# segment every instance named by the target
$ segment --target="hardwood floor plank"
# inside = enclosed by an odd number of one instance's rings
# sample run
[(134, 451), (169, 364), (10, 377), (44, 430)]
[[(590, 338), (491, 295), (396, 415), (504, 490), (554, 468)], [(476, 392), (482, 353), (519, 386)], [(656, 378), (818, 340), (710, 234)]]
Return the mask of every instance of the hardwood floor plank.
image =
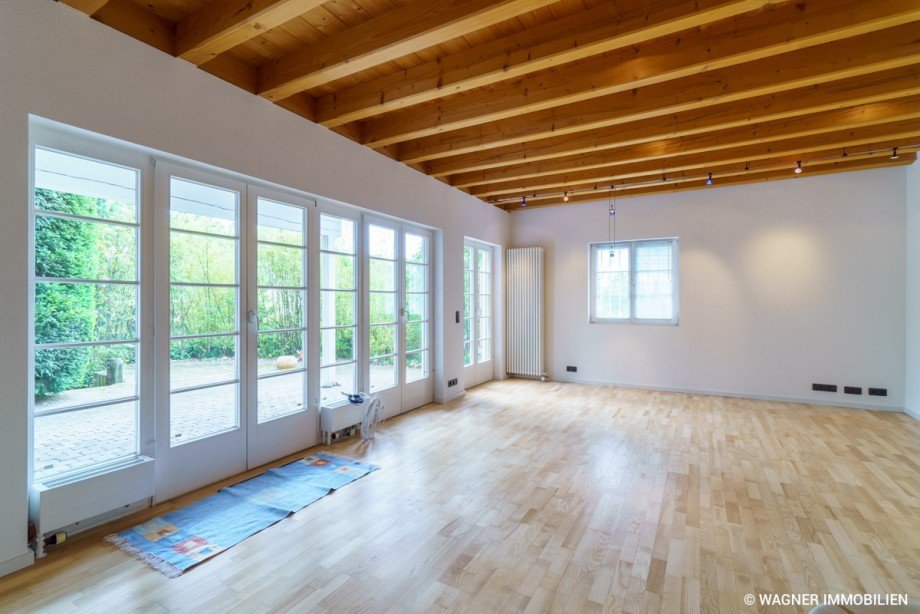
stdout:
[(920, 483), (916, 461), (920, 448), (920, 422), (899, 414), (585, 385), (510, 380), (482, 385), (447, 405), (432, 405), (385, 422), (370, 445), (347, 439), (326, 450), (381, 465), (383, 469), (338, 491), (176, 579), (168, 579), (102, 541), (102, 536), (205, 497), (222, 485), (259, 473), (255, 470), (80, 535), (32, 567), (0, 580), (0, 611), (176, 611), (277, 612), (332, 611), (404, 612), (421, 610), (559, 612), (741, 611), (744, 594), (763, 592), (863, 592), (920, 594)]

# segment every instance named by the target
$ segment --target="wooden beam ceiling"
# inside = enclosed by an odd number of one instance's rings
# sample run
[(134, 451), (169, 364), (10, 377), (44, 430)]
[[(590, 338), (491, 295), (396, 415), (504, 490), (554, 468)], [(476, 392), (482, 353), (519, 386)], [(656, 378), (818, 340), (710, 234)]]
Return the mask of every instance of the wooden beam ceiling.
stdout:
[[(778, 9), (724, 21), (709, 28), (690, 31), (679, 40), (660, 39), (648, 45), (624, 48), (562, 71), (545, 72), (432, 104), (384, 116), (366, 123), (367, 144), (389, 144), (497, 121), (703, 73), (764, 59), (754, 70), (774, 62), (777, 55), (844, 39), (911, 22), (920, 19), (920, 4), (906, 0), (851, 0), (851, 11), (840, 11), (840, 0), (813, 0), (807, 4), (788, 4)], [(815, 51), (833, 54), (840, 46)], [(794, 62), (808, 53), (803, 51), (789, 61)]]
[(878, 151), (848, 161), (833, 158), (843, 148), (911, 148), (920, 138), (920, 0), (484, 0), (194, 0), (59, 0), (99, 21), (310, 120), (503, 208), (520, 208), (514, 200), (527, 194), (535, 206), (562, 204), (560, 192), (571, 192), (570, 203), (598, 198), (594, 184), (629, 181), (618, 193), (636, 195), (699, 188), (699, 174), (713, 172), (720, 186), (789, 177), (788, 169), (756, 168), (808, 159), (809, 175), (908, 163), (913, 153), (892, 161)]

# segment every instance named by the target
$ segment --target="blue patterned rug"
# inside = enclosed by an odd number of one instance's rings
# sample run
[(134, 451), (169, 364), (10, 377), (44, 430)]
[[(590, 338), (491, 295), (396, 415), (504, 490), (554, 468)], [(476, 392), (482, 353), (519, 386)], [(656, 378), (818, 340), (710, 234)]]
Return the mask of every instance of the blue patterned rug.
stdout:
[(104, 538), (169, 577), (177, 577), (192, 567), (239, 543), (249, 537), (325, 496), (331, 492), (376, 470), (376, 466), (363, 464), (350, 459), (321, 453), (293, 462), (237, 484), (220, 489), (215, 495), (116, 534)]

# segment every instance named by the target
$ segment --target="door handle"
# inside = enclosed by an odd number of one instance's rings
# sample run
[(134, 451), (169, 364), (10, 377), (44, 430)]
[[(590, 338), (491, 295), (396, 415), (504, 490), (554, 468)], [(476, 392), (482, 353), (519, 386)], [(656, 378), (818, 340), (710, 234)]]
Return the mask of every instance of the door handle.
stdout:
[(248, 323), (252, 325), (256, 324), (258, 319), (257, 315), (254, 311), (250, 310), (247, 314), (247, 319)]

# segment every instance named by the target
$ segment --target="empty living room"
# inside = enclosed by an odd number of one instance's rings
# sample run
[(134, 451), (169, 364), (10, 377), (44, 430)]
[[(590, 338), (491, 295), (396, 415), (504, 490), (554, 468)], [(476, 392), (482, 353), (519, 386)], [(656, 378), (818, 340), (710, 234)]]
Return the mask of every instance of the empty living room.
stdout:
[(0, 0), (0, 613), (526, 612), (920, 614), (920, 163), (920, 0)]

